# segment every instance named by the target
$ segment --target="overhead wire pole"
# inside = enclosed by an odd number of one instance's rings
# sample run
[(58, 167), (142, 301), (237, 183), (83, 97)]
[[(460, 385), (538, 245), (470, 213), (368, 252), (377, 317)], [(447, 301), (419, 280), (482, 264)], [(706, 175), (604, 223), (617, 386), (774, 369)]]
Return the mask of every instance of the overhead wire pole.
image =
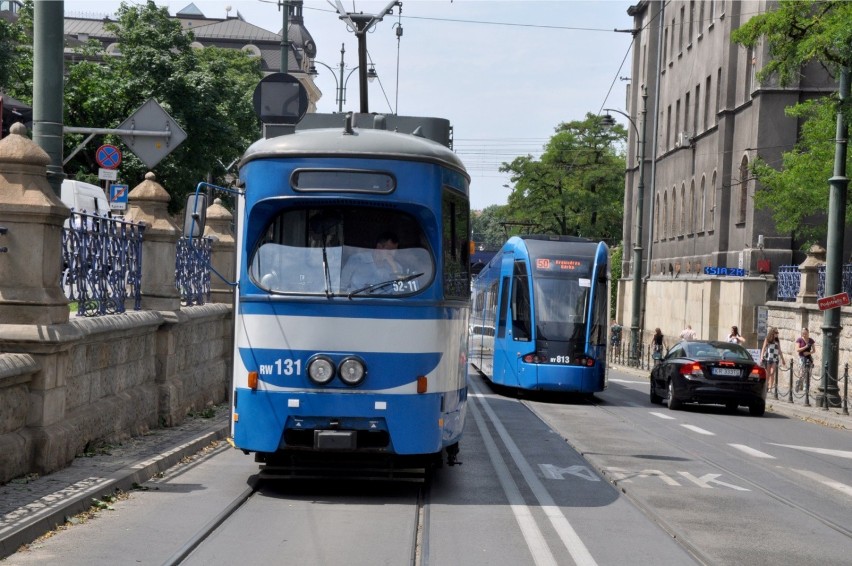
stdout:
[(399, 0), (392, 0), (380, 13), (373, 15), (358, 13), (346, 13), (340, 0), (336, 0), (335, 3), (340, 19), (347, 23), (355, 34), (358, 41), (359, 80), (360, 94), (360, 113), (369, 113), (368, 90), (366, 33), (386, 15), (392, 13), (392, 9), (396, 6), (403, 6)]
[[(845, 67), (841, 70), (839, 89), (839, 101), (837, 110), (834, 167), (833, 175), (829, 180), (830, 188), (826, 250), (825, 297), (842, 292), (842, 273), (845, 214), (847, 203), (847, 192), (849, 180), (846, 174), (846, 165), (848, 138), (848, 124), (844, 113), (850, 97), (850, 67)], [(823, 362), (824, 370), (822, 375), (821, 396), (817, 395), (817, 402), (827, 410), (829, 406), (839, 406), (838, 386), (835, 380), (838, 375), (838, 348), (840, 325), (840, 315), (839, 308), (831, 308), (824, 311), (823, 318)]]
[(289, 53), (290, 49), (289, 32), (289, 0), (283, 0), (279, 5), (279, 7), (283, 8), (283, 23), (281, 44), (280, 53), (281, 58), (280, 69), (280, 73), (287, 73), (289, 69)]

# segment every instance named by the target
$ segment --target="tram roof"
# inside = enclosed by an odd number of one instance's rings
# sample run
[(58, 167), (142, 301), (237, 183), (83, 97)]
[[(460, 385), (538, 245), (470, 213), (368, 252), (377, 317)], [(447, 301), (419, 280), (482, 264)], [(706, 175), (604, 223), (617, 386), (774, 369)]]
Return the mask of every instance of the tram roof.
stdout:
[(462, 160), (452, 151), (441, 144), (416, 135), (384, 130), (359, 128), (356, 127), (347, 132), (342, 128), (333, 128), (298, 130), (293, 133), (256, 141), (248, 148), (240, 163), (240, 167), (255, 159), (282, 157), (336, 157), (378, 159), (390, 159), (436, 163), (459, 171), (470, 181)]

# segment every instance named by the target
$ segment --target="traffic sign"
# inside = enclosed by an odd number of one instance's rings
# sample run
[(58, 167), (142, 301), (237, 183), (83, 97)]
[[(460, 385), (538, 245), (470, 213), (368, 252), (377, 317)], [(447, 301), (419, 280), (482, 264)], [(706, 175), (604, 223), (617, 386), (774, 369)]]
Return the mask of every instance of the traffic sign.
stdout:
[(111, 210), (126, 210), (128, 202), (128, 185), (124, 184), (112, 184), (110, 187), (109, 201)]
[(119, 126), (120, 130), (163, 131), (163, 136), (147, 135), (120, 134), (121, 139), (128, 147), (147, 167), (152, 168), (186, 139), (187, 134), (154, 99), (149, 99)]
[(827, 310), (851, 304), (850, 303), (850, 298), (847, 292), (843, 292), (838, 294), (818, 299), (817, 303), (820, 310)]
[(118, 176), (118, 171), (114, 169), (109, 169), (101, 168), (99, 169), (98, 178), (101, 180), (108, 180), (112, 181), (117, 180)]
[(115, 169), (120, 165), (122, 158), (121, 151), (116, 146), (109, 144), (105, 144), (100, 146), (96, 152), (96, 161), (100, 167), (107, 169)]

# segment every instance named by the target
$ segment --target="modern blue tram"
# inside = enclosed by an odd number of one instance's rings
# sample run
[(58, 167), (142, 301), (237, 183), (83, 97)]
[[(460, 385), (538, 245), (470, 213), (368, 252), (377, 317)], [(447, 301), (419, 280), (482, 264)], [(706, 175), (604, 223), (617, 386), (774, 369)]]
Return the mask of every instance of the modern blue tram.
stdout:
[(500, 251), (476, 277), (473, 283), (473, 301), (470, 331), (470, 363), (494, 384), (520, 389), (582, 393), (586, 394), (603, 391), (607, 384), (607, 366), (606, 361), (610, 271), (608, 247), (604, 243), (566, 236), (517, 236), (509, 239)]
[[(469, 177), (461, 160), (445, 145), (418, 135), (383, 128), (383, 119), (359, 128), (356, 119), (373, 120), (371, 115), (340, 115), (340, 127), (308, 129), (255, 142), (243, 155), (239, 173), (246, 186), (237, 214), (237, 283), (231, 435), (236, 447), (251, 453), (268, 468), (289, 466), (301, 457), (333, 456), (323, 461), (374, 460), (359, 455), (411, 457), (436, 464), (444, 453), (453, 464), (465, 418), (468, 329), (470, 301), (469, 246)], [(428, 127), (439, 118), (424, 118)]]

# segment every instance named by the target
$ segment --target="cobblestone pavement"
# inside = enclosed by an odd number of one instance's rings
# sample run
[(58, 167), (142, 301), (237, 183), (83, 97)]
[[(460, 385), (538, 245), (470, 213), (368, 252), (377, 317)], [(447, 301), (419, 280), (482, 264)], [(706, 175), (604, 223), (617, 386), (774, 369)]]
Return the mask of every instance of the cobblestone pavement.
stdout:
[(18, 478), (0, 486), (0, 559), (13, 554), (21, 545), (26, 544), (63, 523), (69, 517), (89, 508), (94, 500), (113, 494), (118, 490), (127, 491), (203, 449), (207, 445), (228, 435), (228, 406), (214, 407), (212, 416), (190, 416), (183, 424), (173, 427), (156, 429), (143, 436), (134, 437), (118, 445), (104, 447), (92, 455), (78, 456), (69, 467), (47, 475)]

